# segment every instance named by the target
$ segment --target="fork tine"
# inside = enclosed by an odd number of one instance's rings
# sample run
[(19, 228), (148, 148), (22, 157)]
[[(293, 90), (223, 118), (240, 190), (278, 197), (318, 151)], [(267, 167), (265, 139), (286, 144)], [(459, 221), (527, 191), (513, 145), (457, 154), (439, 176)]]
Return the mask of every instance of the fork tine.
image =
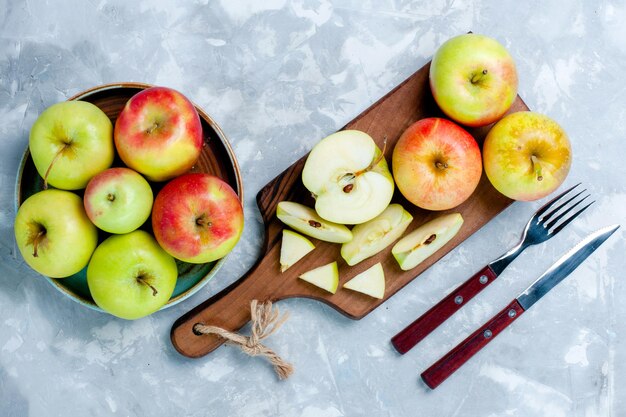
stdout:
[(572, 190), (580, 185), (581, 185), (581, 183), (577, 183), (577, 184), (566, 190), (546, 203), (535, 213), (535, 217), (539, 217), (540, 216), (551, 207), (553, 203), (554, 203)]
[(551, 233), (552, 235), (556, 235), (558, 233), (568, 224), (584, 211), (590, 206), (595, 203), (595, 200), (594, 200), (582, 208), (560, 224), (559, 226), (554, 229)]
[[(568, 213), (582, 203), (582, 202), (591, 195), (586, 195), (581, 199), (573, 204), (561, 213), (560, 213), (553, 219), (549, 222), (546, 222), (552, 215), (558, 211), (561, 207), (556, 209), (545, 217), (542, 221), (546, 224), (543, 226), (547, 229), (549, 229), (556, 225), (557, 222), (561, 219)], [(567, 204), (571, 199), (564, 203)]]
[(579, 192), (559, 205), (555, 208), (549, 213), (545, 214), (545, 215), (542, 219), (541, 217), (541, 222), (545, 222), (549, 220), (553, 215), (583, 193), (584, 192), (588, 190), (584, 189), (583, 190)]

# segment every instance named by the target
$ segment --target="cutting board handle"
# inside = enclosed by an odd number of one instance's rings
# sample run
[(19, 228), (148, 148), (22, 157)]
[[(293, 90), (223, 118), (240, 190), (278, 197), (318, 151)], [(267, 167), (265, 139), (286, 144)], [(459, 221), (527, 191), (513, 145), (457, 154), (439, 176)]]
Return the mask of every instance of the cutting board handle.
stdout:
[(250, 308), (251, 301), (255, 299), (262, 302), (270, 299), (262, 284), (264, 269), (261, 262), (238, 280), (226, 288), (181, 317), (173, 324), (171, 332), (171, 340), (176, 350), (185, 356), (195, 358), (208, 354), (223, 344), (225, 340), (215, 335), (199, 334), (194, 331), (194, 327), (197, 323), (215, 326), (234, 332), (239, 330), (249, 322), (251, 317)]

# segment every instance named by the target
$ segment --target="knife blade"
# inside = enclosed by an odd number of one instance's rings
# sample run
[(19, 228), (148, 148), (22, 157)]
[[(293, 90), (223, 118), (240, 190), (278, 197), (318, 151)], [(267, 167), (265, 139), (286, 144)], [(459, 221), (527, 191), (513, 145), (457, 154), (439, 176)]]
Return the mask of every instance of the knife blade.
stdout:
[(438, 386), (515, 320), (525, 311), (533, 305), (573, 271), (618, 229), (620, 225), (613, 225), (598, 230), (588, 236), (559, 259), (532, 284), (495, 316), (421, 374), (422, 379), (432, 390)]

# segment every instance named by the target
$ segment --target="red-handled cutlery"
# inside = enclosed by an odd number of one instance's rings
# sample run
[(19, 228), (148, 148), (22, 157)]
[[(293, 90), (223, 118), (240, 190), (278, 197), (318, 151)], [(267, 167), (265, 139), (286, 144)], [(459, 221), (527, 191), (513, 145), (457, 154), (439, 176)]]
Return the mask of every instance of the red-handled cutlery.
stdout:
[(619, 228), (619, 225), (613, 225), (596, 231), (587, 237), (562, 257), (521, 294), (506, 307), (447, 354), (421, 374), (422, 379), (430, 388), (434, 389), (439, 385), (523, 313), (572, 272), (590, 255)]
[(569, 213), (581, 204), (589, 195), (580, 196), (587, 190), (585, 189), (566, 199), (564, 197), (581, 184), (579, 183), (565, 191), (541, 207), (531, 218), (528, 222), (517, 245), (504, 254), (481, 269), (442, 300), (391, 339), (393, 345), (398, 352), (402, 354), (407, 352), (435, 329), (449, 318), (470, 300), (497, 278), (508, 265), (522, 252), (528, 247), (544, 242), (554, 236), (591, 205), (593, 201), (587, 204), (572, 214)]

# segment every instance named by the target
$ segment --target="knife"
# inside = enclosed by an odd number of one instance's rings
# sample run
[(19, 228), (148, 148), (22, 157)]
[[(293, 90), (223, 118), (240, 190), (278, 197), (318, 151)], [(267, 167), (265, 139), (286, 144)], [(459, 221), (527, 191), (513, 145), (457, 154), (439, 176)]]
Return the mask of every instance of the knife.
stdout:
[(573, 271), (621, 226), (613, 225), (601, 229), (591, 234), (569, 251), (557, 261), (532, 284), (506, 307), (480, 328), (469, 336), (452, 350), (421, 374), (423, 380), (432, 390), (438, 386), (475, 354), (492, 340), (504, 329), (520, 316)]

